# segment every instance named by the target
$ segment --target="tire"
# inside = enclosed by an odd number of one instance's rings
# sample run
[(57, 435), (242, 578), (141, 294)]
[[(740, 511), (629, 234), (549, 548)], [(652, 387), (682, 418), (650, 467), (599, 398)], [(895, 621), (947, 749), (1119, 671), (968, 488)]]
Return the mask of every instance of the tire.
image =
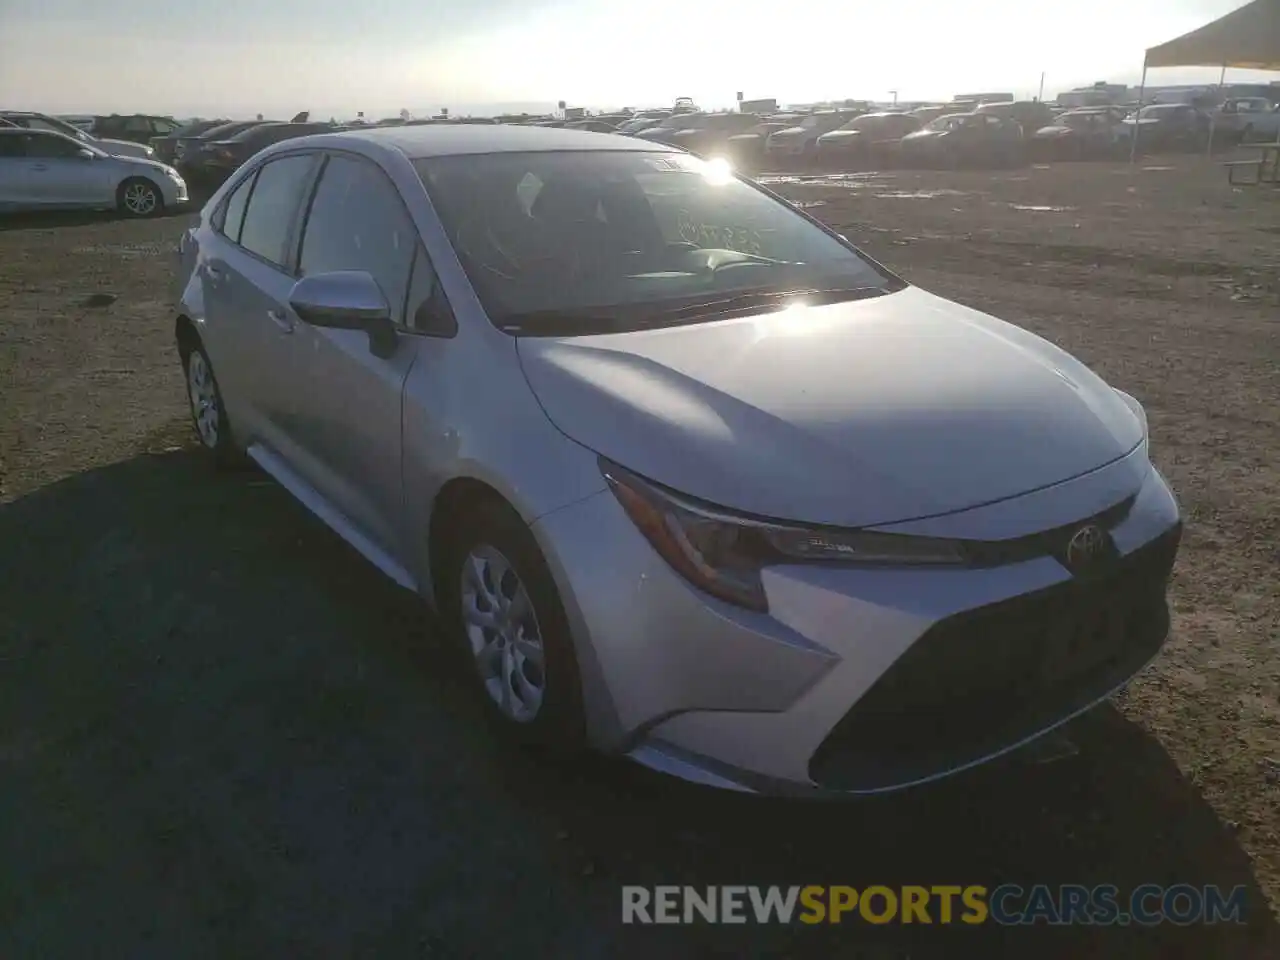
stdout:
[[(559, 753), (576, 753), (585, 746), (585, 733), (580, 674), (567, 619), (553, 579), (529, 528), (509, 506), (495, 501), (483, 501), (451, 522), (435, 577), (442, 622), (497, 735), (522, 745), (549, 748)], [(505, 626), (496, 630), (476, 622), (494, 611), (496, 603), (516, 601), (507, 611), (523, 606), (527, 613), (499, 614)], [(527, 603), (519, 604), (521, 587)]]
[(236, 447), (218, 383), (206, 351), (197, 339), (179, 347), (192, 423), (198, 440), (217, 468), (228, 469), (242, 464), (242, 456)]
[(155, 183), (143, 177), (133, 177), (122, 182), (117, 191), (117, 209), (124, 216), (141, 219), (156, 216), (164, 210), (163, 194)]

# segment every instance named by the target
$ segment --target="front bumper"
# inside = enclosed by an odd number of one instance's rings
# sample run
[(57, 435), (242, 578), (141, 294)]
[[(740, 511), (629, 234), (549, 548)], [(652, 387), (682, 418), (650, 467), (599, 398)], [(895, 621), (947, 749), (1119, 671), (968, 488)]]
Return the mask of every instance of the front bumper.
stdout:
[[(693, 781), (734, 789), (775, 793), (871, 793), (907, 787), (982, 763), (1040, 736), (1109, 696), (1157, 653), (1169, 629), (1164, 587), (1176, 553), (1180, 528), (1177, 505), (1161, 476), (1151, 467), (1139, 491), (1112, 517), (1111, 535), (1123, 559), (1103, 576), (1082, 581), (1049, 554), (979, 569), (898, 569), (795, 565), (764, 571), (769, 614), (747, 612), (704, 595), (668, 569), (607, 492), (544, 517), (534, 525), (566, 603), (582, 670), (589, 733), (595, 746)], [(1103, 483), (1104, 471), (1063, 485), (1059, 500)], [(965, 525), (960, 513), (942, 519), (950, 536)], [(1043, 492), (1025, 499), (1038, 515)], [(1015, 499), (1000, 508), (1004, 520), (1017, 510)], [(1105, 623), (1110, 631), (1100, 638), (1092, 626)], [(1081, 522), (1097, 513), (1091, 508), (1074, 517)]]
[(184, 179), (175, 179), (166, 176), (157, 178), (160, 183), (160, 188), (164, 198), (165, 205), (169, 207), (180, 206), (189, 202), (189, 193), (187, 184)]

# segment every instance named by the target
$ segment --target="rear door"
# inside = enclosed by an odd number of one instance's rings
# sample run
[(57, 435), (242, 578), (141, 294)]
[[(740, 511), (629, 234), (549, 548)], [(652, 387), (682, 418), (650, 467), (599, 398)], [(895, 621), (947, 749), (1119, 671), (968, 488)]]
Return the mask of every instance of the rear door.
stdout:
[(336, 271), (364, 271), (371, 275), (383, 291), (401, 336), (391, 356), (374, 355), (366, 332), (312, 327), (300, 322), (290, 345), (292, 357), (287, 369), (290, 392), (307, 411), (293, 422), (291, 440), (300, 452), (306, 480), (381, 550), (406, 566), (406, 545), (402, 539), (401, 417), (403, 387), (421, 344), (405, 311), (412, 276), (416, 271), (418, 286), (430, 291), (434, 275), (397, 188), (376, 163), (357, 155), (332, 152), (323, 167), (303, 225), (297, 269), (300, 277)]
[(304, 199), (309, 193), (319, 156), (311, 152), (284, 155), (257, 166), (240, 180), (212, 216), (209, 248), (200, 268), (210, 335), (210, 349), (231, 417), (246, 444), (261, 443), (286, 456), (293, 407), (282, 379), (297, 321), (287, 304), (296, 276), (293, 265), (299, 219)]

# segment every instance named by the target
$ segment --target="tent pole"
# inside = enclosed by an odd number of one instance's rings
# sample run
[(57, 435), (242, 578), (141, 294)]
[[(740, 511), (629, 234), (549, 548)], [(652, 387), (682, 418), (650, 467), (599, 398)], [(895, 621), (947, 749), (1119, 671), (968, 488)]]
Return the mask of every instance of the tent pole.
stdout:
[[(1206, 152), (1206, 156), (1211, 158), (1216, 130), (1216, 121), (1221, 112), (1215, 112), (1210, 116), (1211, 121)], [(1225, 83), (1225, 72), (1227, 67), (1224, 63), (1221, 70), (1217, 93), (1219, 98), (1223, 98)]]
[(1147, 66), (1144, 58), (1144, 65), (1139, 89), (1137, 109), (1134, 116), (1134, 128), (1131, 140), (1131, 148), (1130, 165), (1136, 163), (1140, 126), (1139, 121), (1145, 89), (1145, 84), (1147, 72)]

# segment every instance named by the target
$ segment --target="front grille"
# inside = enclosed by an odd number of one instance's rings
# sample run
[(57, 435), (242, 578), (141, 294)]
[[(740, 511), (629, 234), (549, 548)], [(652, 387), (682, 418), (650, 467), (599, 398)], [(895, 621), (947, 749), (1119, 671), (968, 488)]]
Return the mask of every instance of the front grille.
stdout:
[(961, 541), (969, 565), (985, 567), (1017, 563), (1050, 554), (1064, 564), (1068, 544), (1072, 536), (1084, 525), (1093, 524), (1109, 532), (1126, 519), (1136, 501), (1135, 494), (1090, 517), (1033, 534), (1003, 541)]
[(1177, 527), (1118, 561), (1104, 574), (1095, 574), (956, 615), (933, 626), (905, 652), (836, 725), (809, 761), (810, 779), (829, 790), (869, 790), (913, 782), (981, 759), (1015, 744), (1096, 701), (1134, 674), (1158, 651), (1168, 633), (1167, 584), (1182, 530)]

